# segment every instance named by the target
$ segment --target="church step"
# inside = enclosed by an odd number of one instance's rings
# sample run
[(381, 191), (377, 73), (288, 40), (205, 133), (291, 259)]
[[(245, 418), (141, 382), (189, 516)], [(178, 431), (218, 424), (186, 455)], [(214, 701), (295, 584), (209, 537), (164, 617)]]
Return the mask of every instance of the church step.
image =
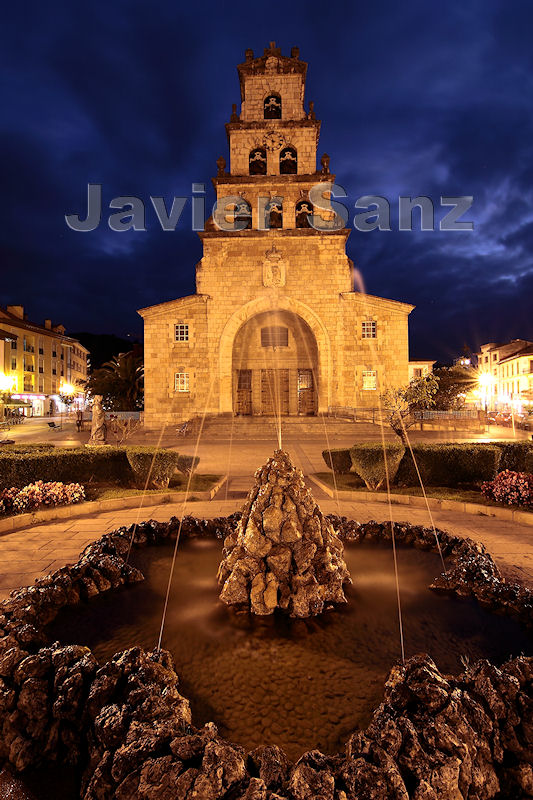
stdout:
[[(224, 417), (211, 417), (206, 420), (202, 432), (202, 438), (260, 438), (277, 439), (279, 422), (275, 417), (238, 417), (232, 418)], [(350, 436), (360, 431), (362, 424), (344, 421), (332, 418), (317, 416), (319, 417), (284, 417), (281, 421), (282, 436), (300, 436), (304, 435), (327, 436), (345, 435)]]

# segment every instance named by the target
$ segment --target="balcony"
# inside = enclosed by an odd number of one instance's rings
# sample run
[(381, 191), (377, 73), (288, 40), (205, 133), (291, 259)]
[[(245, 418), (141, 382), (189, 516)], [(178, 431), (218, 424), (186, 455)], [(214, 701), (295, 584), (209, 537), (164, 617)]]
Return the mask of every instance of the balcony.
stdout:
[(35, 352), (35, 350), (34, 346), (24, 343), (24, 344), (23, 348), (24, 352), (33, 353)]
[(24, 372), (34, 373), (35, 371), (35, 367), (32, 365), (24, 365)]

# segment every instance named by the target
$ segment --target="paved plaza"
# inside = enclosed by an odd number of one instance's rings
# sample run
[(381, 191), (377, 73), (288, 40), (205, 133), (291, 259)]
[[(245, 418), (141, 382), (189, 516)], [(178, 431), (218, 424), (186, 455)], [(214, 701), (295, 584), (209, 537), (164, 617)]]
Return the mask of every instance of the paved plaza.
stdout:
[[(116, 527), (151, 518), (161, 521), (186, 513), (204, 517), (226, 515), (241, 507), (255, 470), (271, 456), (277, 444), (275, 430), (258, 440), (239, 438), (238, 433), (228, 438), (200, 437), (198, 444), (193, 438), (179, 439), (173, 429), (150, 435), (150, 442), (172, 447), (184, 453), (197, 453), (200, 457), (200, 472), (230, 476), (213, 501), (170, 504), (105, 512), (85, 517), (73, 517), (42, 524), (0, 536), (0, 599), (5, 598), (12, 589), (32, 583), (34, 579), (77, 559), (82, 549), (90, 542)], [(477, 516), (455, 511), (435, 511), (432, 515), (437, 526), (462, 536), (467, 536), (484, 543), (496, 560), (506, 577), (519, 580), (533, 586), (533, 527), (481, 515)], [(349, 446), (359, 439), (377, 438), (380, 434), (378, 426), (354, 424), (348, 428), (350, 434), (306, 435), (289, 437), (283, 444), (295, 464), (306, 475), (327, 470), (321, 454), (326, 447)], [(50, 441), (58, 445), (74, 446), (86, 442), (88, 432), (77, 434), (73, 422), (64, 422), (64, 431), (50, 431), (46, 419), (35, 419), (11, 429), (9, 436), (19, 442)], [(389, 519), (389, 509), (385, 503), (334, 501), (312, 484), (312, 491), (325, 513), (339, 513), (360, 521)], [(427, 510), (403, 506), (392, 506), (393, 520), (429, 525), (430, 521)], [(465, 433), (413, 431), (412, 441), (465, 440)], [(474, 436), (477, 440), (512, 438), (513, 432), (508, 428), (496, 428)], [(519, 438), (530, 438), (525, 432), (518, 431)], [(136, 440), (147, 441), (141, 433)]]

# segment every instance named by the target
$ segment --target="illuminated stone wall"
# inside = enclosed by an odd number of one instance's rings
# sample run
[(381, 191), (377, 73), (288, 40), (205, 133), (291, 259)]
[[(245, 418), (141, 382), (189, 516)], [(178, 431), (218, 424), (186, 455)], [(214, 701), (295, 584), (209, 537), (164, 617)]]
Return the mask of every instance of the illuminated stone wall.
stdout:
[[(242, 357), (242, 327), (261, 314), (270, 314), (270, 324), (275, 324), (276, 310), (289, 328), (289, 347), (265, 350), (264, 368), (290, 368), (290, 414), (298, 413), (298, 367), (310, 367), (308, 357), (295, 366), (293, 340), (300, 323), (305, 328), (307, 345), (317, 354), (311, 359), (316, 397), (316, 412), (326, 412), (330, 406), (376, 407), (379, 390), (408, 383), (408, 318), (412, 305), (353, 292), (352, 265), (345, 252), (349, 229), (319, 231), (311, 227), (296, 227), (296, 203), (309, 200), (311, 186), (335, 180), (329, 172), (329, 158), (317, 169), (317, 147), (320, 124), (312, 111), (305, 112), (303, 101), (307, 66), (293, 49), (292, 57), (285, 57), (272, 45), (261, 58), (250, 57), (238, 67), (242, 103), (240, 115), (234, 110), (227, 128), (230, 156), (229, 169), (219, 164), (219, 173), (213, 182), (223, 210), (227, 205), (221, 198), (240, 197), (251, 207), (251, 228), (244, 230), (221, 230), (211, 218), (201, 234), (203, 257), (196, 268), (196, 294), (139, 311), (145, 320), (145, 422), (148, 428), (178, 422), (197, 415), (235, 412), (237, 369), (253, 369), (254, 400), (253, 414), (262, 413), (257, 398), (261, 356), (255, 351), (248, 364)], [(260, 216), (257, 208), (275, 196), (283, 198), (283, 226), (264, 230), (264, 213)], [(264, 148), (267, 159), (265, 175), (249, 175), (249, 153), (255, 147)], [(297, 174), (280, 174), (280, 153), (287, 145), (297, 149)], [(264, 119), (264, 99), (274, 93), (281, 97), (281, 119)], [(175, 324), (188, 324), (189, 341), (175, 342)], [(188, 375), (188, 391), (176, 391), (176, 374)], [(363, 338), (363, 322), (375, 322), (375, 338)], [(367, 385), (375, 378), (376, 388), (363, 388), (363, 371)], [(327, 220), (328, 213), (314, 211)]]

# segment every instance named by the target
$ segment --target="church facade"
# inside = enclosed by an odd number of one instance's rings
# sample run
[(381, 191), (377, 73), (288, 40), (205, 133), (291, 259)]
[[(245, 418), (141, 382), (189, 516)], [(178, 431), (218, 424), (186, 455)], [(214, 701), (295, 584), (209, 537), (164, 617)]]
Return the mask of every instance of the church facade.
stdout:
[(354, 268), (345, 251), (349, 231), (316, 197), (328, 197), (327, 188), (334, 180), (326, 154), (317, 170), (317, 149), (320, 127), (312, 105), (305, 111), (304, 98), (307, 64), (301, 61), (296, 47), (287, 58), (272, 42), (260, 58), (246, 50), (245, 62), (238, 66), (241, 95), (241, 114), (234, 108), (226, 128), (229, 146), (229, 170), (223, 157), (217, 160), (218, 174), (213, 180), (217, 196), (217, 210), (200, 234), (204, 255), (196, 267), (196, 294), (139, 310), (145, 326), (145, 425), (152, 428), (205, 414), (272, 415), (315, 415), (337, 406), (376, 407), (379, 391), (408, 383), (408, 317), (413, 305), (363, 294), (354, 287)]

